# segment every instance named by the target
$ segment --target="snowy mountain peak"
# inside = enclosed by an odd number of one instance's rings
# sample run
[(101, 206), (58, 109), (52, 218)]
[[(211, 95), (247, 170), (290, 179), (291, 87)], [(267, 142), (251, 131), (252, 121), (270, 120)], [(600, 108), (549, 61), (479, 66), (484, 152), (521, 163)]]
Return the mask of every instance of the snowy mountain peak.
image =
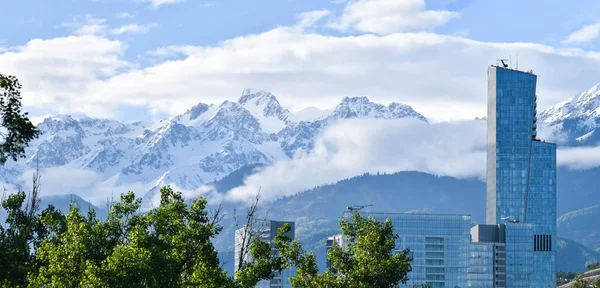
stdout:
[(171, 120), (186, 126), (196, 126), (201, 124), (207, 121), (212, 115), (209, 114), (214, 115), (215, 111), (210, 112), (210, 110), (214, 110), (219, 108), (213, 105), (209, 105), (204, 103), (199, 103), (186, 111), (186, 112), (180, 115)]
[(388, 106), (388, 109), (390, 114), (390, 118), (394, 119), (405, 118), (415, 118), (427, 122), (427, 119), (422, 115), (414, 110), (411, 106), (404, 104), (393, 102)]
[(600, 140), (600, 133), (592, 133), (596, 130), (600, 129), (600, 82), (589, 89), (566, 100), (556, 104), (541, 112), (539, 116), (540, 122), (540, 130), (554, 141), (571, 143), (575, 145), (595, 142)]
[(329, 118), (338, 119), (363, 118), (389, 119), (412, 118), (416, 118), (425, 121), (427, 121), (425, 117), (415, 111), (408, 105), (393, 102), (387, 107), (383, 105), (372, 102), (366, 97), (345, 97), (339, 105), (334, 109)]
[(196, 119), (205, 112), (208, 111), (208, 110), (210, 106), (209, 105), (202, 103), (200, 103), (195, 106), (189, 109), (186, 113), (187, 114), (189, 114), (189, 118), (190, 120), (194, 120)]
[(544, 124), (550, 125), (569, 119), (575, 120), (574, 119), (586, 120), (587, 123), (581, 123), (589, 128), (596, 128), (598, 123), (597, 119), (600, 117), (600, 82), (589, 89), (570, 98), (565, 101), (559, 103), (552, 106), (541, 113), (540, 117)]
[(273, 101), (277, 101), (275, 96), (271, 93), (270, 92), (258, 89), (244, 89), (240, 98), (237, 102), (243, 105), (244, 105), (249, 102), (251, 102), (257, 105), (260, 103), (268, 102)]
[(69, 115), (59, 115), (55, 116), (46, 118), (43, 122), (38, 125), (37, 127), (43, 134), (50, 135), (58, 132), (71, 131), (72, 133), (84, 135), (85, 134), (81, 128), (78, 121), (74, 119)]
[(62, 121), (67, 122), (71, 122), (76, 121), (70, 116), (72, 115), (61, 114), (59, 114), (57, 115), (45, 118), (42, 123), (55, 122)]
[(272, 93), (266, 91), (253, 89), (245, 89), (242, 93), (242, 95), (237, 102), (250, 112), (261, 124), (261, 126), (266, 133), (275, 133), (280, 131), (288, 125), (292, 123), (291, 113), (282, 107), (276, 98)]

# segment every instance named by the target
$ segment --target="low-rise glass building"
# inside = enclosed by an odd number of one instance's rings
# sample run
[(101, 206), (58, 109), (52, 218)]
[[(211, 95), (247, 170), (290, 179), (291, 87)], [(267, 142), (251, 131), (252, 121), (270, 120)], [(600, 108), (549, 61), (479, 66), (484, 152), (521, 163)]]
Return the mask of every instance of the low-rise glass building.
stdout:
[[(392, 222), (395, 232), (399, 236), (396, 241), (396, 248), (398, 252), (408, 248), (413, 258), (412, 264), (412, 270), (408, 275), (409, 281), (399, 287), (410, 287), (427, 283), (434, 287), (467, 287), (467, 270), (469, 266), (471, 216), (466, 215), (424, 214), (402, 213), (383, 213), (361, 212), (362, 217), (372, 217), (379, 221), (384, 221), (388, 219)], [(349, 216), (349, 211), (345, 214)]]

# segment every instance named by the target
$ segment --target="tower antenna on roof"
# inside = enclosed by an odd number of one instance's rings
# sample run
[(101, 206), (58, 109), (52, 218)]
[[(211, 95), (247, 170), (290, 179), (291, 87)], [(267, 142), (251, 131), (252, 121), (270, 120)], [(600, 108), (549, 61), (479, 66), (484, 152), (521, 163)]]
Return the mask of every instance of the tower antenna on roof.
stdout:
[(498, 61), (502, 63), (502, 65), (504, 68), (508, 68), (510, 66), (506, 63), (504, 62), (507, 61), (508, 63), (508, 59), (498, 59), (495, 61), (499, 62)]

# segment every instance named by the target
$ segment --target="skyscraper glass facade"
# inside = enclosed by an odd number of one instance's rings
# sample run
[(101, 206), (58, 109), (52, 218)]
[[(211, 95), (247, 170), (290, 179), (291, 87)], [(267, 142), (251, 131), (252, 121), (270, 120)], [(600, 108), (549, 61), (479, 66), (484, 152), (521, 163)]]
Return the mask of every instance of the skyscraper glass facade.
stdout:
[(488, 70), (488, 134), (486, 220), (487, 224), (498, 224), (507, 223), (506, 235), (507, 287), (554, 287), (556, 261), (554, 253), (556, 228), (556, 144), (543, 142), (537, 139), (536, 126), (536, 87), (537, 75), (501, 67), (491, 66)]
[(468, 283), (467, 287), (479, 288), (480, 287), (487, 287), (506, 288), (506, 224), (490, 225), (481, 225), (476, 225), (471, 228), (471, 258), (469, 268), (467, 274)]
[(470, 247), (470, 261), (467, 273), (467, 287), (472, 287), (491, 288), (495, 287), (494, 277), (495, 243), (472, 243)]
[(412, 270), (408, 275), (409, 281), (399, 287), (411, 287), (427, 283), (434, 287), (467, 287), (467, 270), (469, 266), (470, 236), (471, 218), (467, 215), (414, 214), (408, 213), (371, 213), (365, 212), (360, 214), (366, 217), (372, 217), (379, 221), (391, 220), (398, 238), (396, 242), (396, 248), (398, 252), (409, 248), (413, 257)]
[(531, 277), (534, 271), (533, 254), (533, 232), (531, 224), (519, 223), (508, 223), (506, 226), (506, 287), (517, 288), (540, 287), (549, 287), (546, 286), (533, 285)]

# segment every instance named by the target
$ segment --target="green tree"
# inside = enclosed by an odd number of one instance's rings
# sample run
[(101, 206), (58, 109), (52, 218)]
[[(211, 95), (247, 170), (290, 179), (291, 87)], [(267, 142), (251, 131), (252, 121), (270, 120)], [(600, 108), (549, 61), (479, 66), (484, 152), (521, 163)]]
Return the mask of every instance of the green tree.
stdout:
[(220, 209), (212, 212), (207, 211), (207, 200), (201, 197), (188, 204), (180, 192), (175, 192), (168, 186), (161, 189), (161, 199), (158, 207), (145, 212), (140, 211), (141, 199), (136, 199), (133, 192), (124, 193), (118, 202), (112, 204), (106, 220), (99, 220), (92, 209), (84, 216), (76, 205), (72, 204), (68, 213), (64, 215), (51, 207), (37, 215), (37, 204), (28, 204), (22, 209), (26, 197), (23, 192), (8, 197), (2, 204), (8, 212), (7, 227), (0, 228), (0, 286), (43, 287), (208, 287), (242, 288), (253, 287), (261, 280), (272, 279), (274, 273), (293, 265), (297, 266), (297, 276), (291, 279), (293, 287), (392, 287), (407, 281), (406, 275), (411, 269), (408, 249), (395, 254), (395, 239), (391, 221), (379, 222), (372, 218), (363, 218), (356, 212), (351, 219), (341, 218), (340, 224), (346, 245), (333, 247), (328, 253), (327, 259), (332, 264), (329, 270), (321, 275), (317, 274), (316, 257), (314, 253), (305, 252), (298, 242), (285, 235), (291, 228), (285, 224), (278, 232), (274, 244), (280, 253), (272, 253), (272, 244), (260, 241), (258, 237), (252, 239), (249, 251), (252, 262), (243, 262), (234, 279), (221, 268), (212, 240), (222, 229), (218, 222), (220, 218)]
[(39, 133), (27, 117), (28, 113), (22, 113), (21, 108), (21, 98), (20, 89), (22, 88), (16, 77), (0, 74), (0, 114), (1, 118), (0, 131), (0, 165), (5, 163), (9, 159), (15, 161), (20, 157), (25, 157), (25, 149), (31, 140), (37, 137)]
[(589, 286), (589, 281), (585, 279), (581, 278), (577, 278), (573, 284), (572, 287), (575, 288), (588, 288)]
[(281, 228), (275, 240), (276, 247), (284, 257), (296, 266), (296, 276), (291, 278), (292, 286), (297, 288), (302, 287), (366, 287), (395, 287), (400, 283), (404, 283), (408, 280), (407, 275), (411, 270), (411, 259), (408, 249), (396, 253), (395, 242), (398, 236), (393, 233), (394, 229), (389, 219), (384, 222), (379, 222), (373, 218), (365, 218), (355, 211), (350, 218), (341, 217), (339, 224), (345, 243), (344, 247), (335, 244), (327, 253), (327, 260), (330, 264), (329, 269), (322, 274), (318, 274), (315, 254), (311, 252), (305, 252), (297, 241), (293, 241), (284, 235), (290, 228), (286, 225)]
[(33, 178), (33, 189), (27, 198), (25, 192), (19, 192), (9, 196), (2, 201), (0, 208), (6, 211), (7, 217), (0, 225), (0, 285), (15, 287), (25, 286), (27, 274), (34, 273), (40, 264), (34, 257), (42, 241), (56, 231), (61, 232), (64, 228), (64, 218), (60, 212), (51, 205), (40, 214), (38, 213), (39, 205), (39, 175), (36, 171)]
[(557, 278), (557, 286), (565, 284), (571, 282), (576, 277), (578, 273), (574, 272), (565, 272), (561, 270), (560, 269), (557, 273), (556, 280)]
[(169, 187), (161, 188), (161, 200), (159, 206), (145, 213), (140, 212), (141, 199), (136, 199), (133, 192), (123, 194), (119, 202), (113, 204), (105, 222), (98, 219), (92, 209), (85, 217), (74, 204), (66, 216), (66, 230), (46, 239), (40, 245), (36, 260), (44, 264), (34, 273), (30, 273), (28, 278), (30, 287), (205, 287), (209, 288), (226, 287), (254, 287), (260, 280), (273, 278), (272, 269), (278, 269), (283, 262), (281, 257), (272, 257), (268, 244), (257, 241), (253, 242), (250, 254), (255, 261), (239, 271), (239, 279), (233, 279), (221, 268), (216, 250), (211, 241), (222, 229), (219, 225), (219, 213), (209, 213), (206, 208), (207, 202), (202, 196), (188, 205), (184, 200), (180, 192), (175, 192)]

